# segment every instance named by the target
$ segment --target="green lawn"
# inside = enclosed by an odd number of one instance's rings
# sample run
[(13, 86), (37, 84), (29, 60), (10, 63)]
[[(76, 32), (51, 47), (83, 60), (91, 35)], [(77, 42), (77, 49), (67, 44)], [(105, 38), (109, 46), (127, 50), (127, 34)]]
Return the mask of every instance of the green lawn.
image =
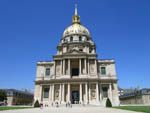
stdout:
[(14, 107), (8, 106), (0, 106), (0, 111), (5, 110), (11, 110), (18, 109), (22, 109), (33, 108), (31, 107), (25, 107), (13, 106)]
[(115, 107), (113, 108), (121, 109), (134, 111), (141, 112), (150, 113), (150, 106), (118, 106), (120, 107)]

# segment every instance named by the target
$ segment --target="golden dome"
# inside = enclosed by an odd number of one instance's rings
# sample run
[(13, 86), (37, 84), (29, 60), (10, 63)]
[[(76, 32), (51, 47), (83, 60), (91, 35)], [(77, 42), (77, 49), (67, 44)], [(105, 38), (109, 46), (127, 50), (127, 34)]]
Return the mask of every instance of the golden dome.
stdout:
[(81, 26), (80, 19), (80, 18), (78, 14), (77, 13), (77, 7), (75, 7), (75, 13), (72, 19), (72, 25), (71, 25), (64, 30), (63, 37), (66, 37), (67, 36), (76, 34), (89, 36), (90, 38), (90, 33), (88, 29), (82, 25)]
[(81, 35), (85, 35), (90, 37), (90, 34), (87, 28), (80, 24), (76, 23), (74, 24), (73, 24), (65, 29), (64, 34), (63, 32), (63, 37), (70, 35), (78, 34)]

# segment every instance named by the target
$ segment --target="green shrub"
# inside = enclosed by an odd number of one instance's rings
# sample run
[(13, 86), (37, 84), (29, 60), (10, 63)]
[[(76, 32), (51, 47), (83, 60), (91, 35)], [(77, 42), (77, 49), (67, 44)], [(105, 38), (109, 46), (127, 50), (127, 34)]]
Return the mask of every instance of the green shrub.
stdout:
[(40, 107), (39, 101), (37, 99), (35, 103), (34, 102), (34, 107)]
[(106, 107), (112, 107), (112, 104), (109, 98), (107, 98), (106, 103)]

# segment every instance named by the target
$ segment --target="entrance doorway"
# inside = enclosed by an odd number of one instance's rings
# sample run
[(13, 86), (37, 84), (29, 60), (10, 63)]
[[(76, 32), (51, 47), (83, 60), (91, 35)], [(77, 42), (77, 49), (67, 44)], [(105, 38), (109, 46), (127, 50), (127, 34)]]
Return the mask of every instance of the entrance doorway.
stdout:
[(72, 91), (72, 104), (79, 104), (79, 91)]

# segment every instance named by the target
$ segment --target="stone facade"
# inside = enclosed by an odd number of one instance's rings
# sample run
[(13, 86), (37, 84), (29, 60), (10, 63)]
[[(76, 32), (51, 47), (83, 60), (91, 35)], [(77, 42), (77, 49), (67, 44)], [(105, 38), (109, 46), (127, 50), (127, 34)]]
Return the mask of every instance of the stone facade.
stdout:
[(126, 92), (122, 95), (120, 95), (120, 104), (141, 104), (150, 105), (150, 89), (143, 89), (139, 90), (134, 90), (131, 92)]
[(0, 90), (5, 92), (7, 96), (7, 98), (6, 102), (8, 106), (17, 105), (32, 105), (33, 103), (33, 96), (34, 98), (33, 94), (27, 91), (23, 91), (14, 89), (0, 89)]
[(112, 59), (101, 60), (103, 59), (97, 59), (96, 47), (89, 32), (87, 28), (80, 24), (80, 18), (77, 13), (77, 9), (75, 9), (75, 13), (72, 21), (72, 25), (66, 28), (60, 41), (57, 47), (57, 54), (53, 56), (53, 62), (45, 61), (37, 62), (37, 70), (35, 83), (35, 87), (34, 100), (38, 100), (41, 103), (49, 105), (53, 103), (57, 102), (61, 104), (65, 104), (66, 102), (70, 102), (74, 104), (89, 104), (100, 105), (104, 106), (107, 98), (109, 98), (114, 106), (120, 105), (119, 104), (118, 89), (116, 72), (115, 65), (115, 61)]

